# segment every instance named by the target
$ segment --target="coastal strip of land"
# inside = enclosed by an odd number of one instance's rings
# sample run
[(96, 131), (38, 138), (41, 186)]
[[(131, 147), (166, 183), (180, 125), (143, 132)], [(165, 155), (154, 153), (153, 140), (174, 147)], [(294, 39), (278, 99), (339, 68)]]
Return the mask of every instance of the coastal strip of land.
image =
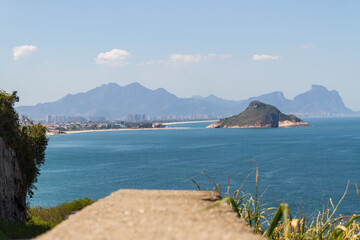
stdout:
[(153, 130), (165, 130), (184, 129), (189, 129), (189, 127), (167, 127), (165, 128), (129, 128), (111, 129), (99, 129), (85, 130), (67, 131), (63, 131), (59, 133), (49, 132), (45, 133), (48, 135), (68, 134), (84, 133), (97, 132), (123, 131), (128, 131)]
[(214, 122), (218, 120), (202, 120), (200, 121), (187, 121), (179, 122), (175, 122), (161, 123), (164, 125), (171, 125), (182, 124), (195, 123), (199, 123)]
[(67, 130), (60, 131), (58, 130), (53, 130), (47, 131), (47, 135), (69, 134), (80, 133), (98, 132), (115, 131), (123, 131), (144, 130), (160, 130), (181, 129), (188, 129), (191, 127), (181, 127), (171, 126), (174, 125), (181, 124), (202, 123), (207, 123), (207, 122), (211, 123), (217, 121), (215, 120), (203, 120), (199, 121), (187, 121), (177, 122), (159, 123), (158, 125), (163, 126), (161, 127), (154, 127), (126, 128), (119, 128), (99, 129), (94, 129), (74, 130), (69, 131)]

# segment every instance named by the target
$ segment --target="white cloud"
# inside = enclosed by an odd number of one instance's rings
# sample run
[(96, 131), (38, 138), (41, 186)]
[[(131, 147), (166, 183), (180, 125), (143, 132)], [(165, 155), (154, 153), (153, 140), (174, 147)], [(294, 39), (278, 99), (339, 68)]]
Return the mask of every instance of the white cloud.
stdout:
[(144, 62), (137, 65), (144, 66), (142, 65), (160, 64), (177, 65), (185, 63), (193, 63), (200, 62), (208, 60), (213, 60), (217, 58), (218, 58), (222, 59), (231, 57), (231, 55), (229, 54), (221, 54), (219, 55), (211, 53), (205, 55), (197, 54), (180, 54), (176, 53), (170, 55), (169, 59), (165, 60), (153, 60), (146, 62)]
[(129, 63), (127, 60), (130, 56), (131, 58), (131, 54), (124, 50), (120, 49), (112, 49), (111, 51), (105, 52), (100, 52), (96, 59), (95, 57), (95, 61), (97, 64), (101, 64), (113, 66), (118, 66), (122, 67), (127, 65)]
[(303, 45), (299, 47), (303, 49), (309, 49), (314, 48), (317, 46), (313, 44), (306, 44), (308, 45)]
[(273, 60), (277, 60), (281, 58), (280, 56), (265, 55), (265, 54), (260, 55), (254, 54), (252, 58), (255, 61)]
[(35, 46), (31, 45), (23, 45), (21, 46), (17, 46), (13, 48), (13, 58), (15, 61), (19, 59), (27, 56), (37, 51), (39, 49)]

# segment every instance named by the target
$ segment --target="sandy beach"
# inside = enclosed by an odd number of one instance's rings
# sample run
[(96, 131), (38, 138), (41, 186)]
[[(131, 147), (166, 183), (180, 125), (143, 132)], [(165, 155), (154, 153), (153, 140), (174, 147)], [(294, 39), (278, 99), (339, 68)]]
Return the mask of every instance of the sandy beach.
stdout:
[(190, 121), (176, 122), (162, 123), (164, 125), (169, 125), (182, 124), (193, 123), (212, 122), (219, 121), (217, 120), (204, 120), (202, 121)]
[(47, 132), (46, 135), (51, 135), (66, 134), (85, 133), (94, 132), (98, 132), (117, 131), (130, 131), (149, 130), (161, 130), (180, 129), (190, 129), (187, 127), (167, 127), (165, 128), (131, 128), (113, 129), (100, 129), (88, 130), (70, 131), (63, 131), (63, 133), (61, 133)]
[(125, 131), (144, 130), (153, 130), (180, 129), (189, 129), (189, 127), (168, 127), (170, 125), (182, 124), (193, 123), (214, 122), (218, 120), (205, 120), (203, 121), (189, 121), (177, 122), (161, 123), (167, 127), (164, 128), (131, 128), (111, 129), (100, 129), (88, 130), (68, 131), (64, 131), (61, 133), (51, 132), (47, 132), (46, 135), (50, 135), (67, 134), (81, 133), (96, 132), (116, 131)]

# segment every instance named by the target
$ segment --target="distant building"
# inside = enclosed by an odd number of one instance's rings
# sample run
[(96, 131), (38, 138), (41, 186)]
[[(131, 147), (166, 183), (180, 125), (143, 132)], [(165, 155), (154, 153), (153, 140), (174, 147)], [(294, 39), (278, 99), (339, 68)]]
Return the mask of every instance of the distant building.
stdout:
[(128, 114), (127, 117), (127, 121), (132, 122), (142, 122), (147, 120), (147, 118), (145, 114)]
[(128, 114), (127, 117), (127, 121), (132, 122), (134, 121), (134, 115), (132, 114)]
[(46, 122), (51, 123), (49, 122), (58, 123), (62, 123), (66, 122), (66, 118), (67, 120), (66, 116), (50, 115), (46, 115)]
[(106, 120), (106, 118), (102, 116), (91, 116), (88, 118), (89, 122), (105, 122)]
[(86, 119), (82, 117), (78, 116), (71, 116), (53, 115), (46, 115), (46, 122), (49, 123), (57, 123), (74, 122), (86, 122)]
[(152, 117), (151, 116), (151, 120), (156, 121), (172, 121), (177, 120), (181, 121), (198, 120), (205, 120), (213, 118), (215, 119), (222, 118), (220, 117), (213, 117), (209, 115), (205, 114), (196, 114), (192, 115), (163, 115)]

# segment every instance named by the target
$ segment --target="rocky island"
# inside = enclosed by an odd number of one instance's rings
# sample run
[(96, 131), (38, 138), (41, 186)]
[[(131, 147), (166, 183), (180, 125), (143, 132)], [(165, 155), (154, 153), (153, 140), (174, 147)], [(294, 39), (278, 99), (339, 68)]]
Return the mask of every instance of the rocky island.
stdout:
[(309, 124), (303, 121), (299, 118), (293, 115), (287, 115), (282, 113), (275, 107), (271, 105), (263, 103), (259, 101), (254, 101), (249, 104), (246, 110), (237, 115), (227, 118), (218, 121), (206, 127), (209, 128), (266, 128), (289, 127), (295, 127), (310, 126)]

